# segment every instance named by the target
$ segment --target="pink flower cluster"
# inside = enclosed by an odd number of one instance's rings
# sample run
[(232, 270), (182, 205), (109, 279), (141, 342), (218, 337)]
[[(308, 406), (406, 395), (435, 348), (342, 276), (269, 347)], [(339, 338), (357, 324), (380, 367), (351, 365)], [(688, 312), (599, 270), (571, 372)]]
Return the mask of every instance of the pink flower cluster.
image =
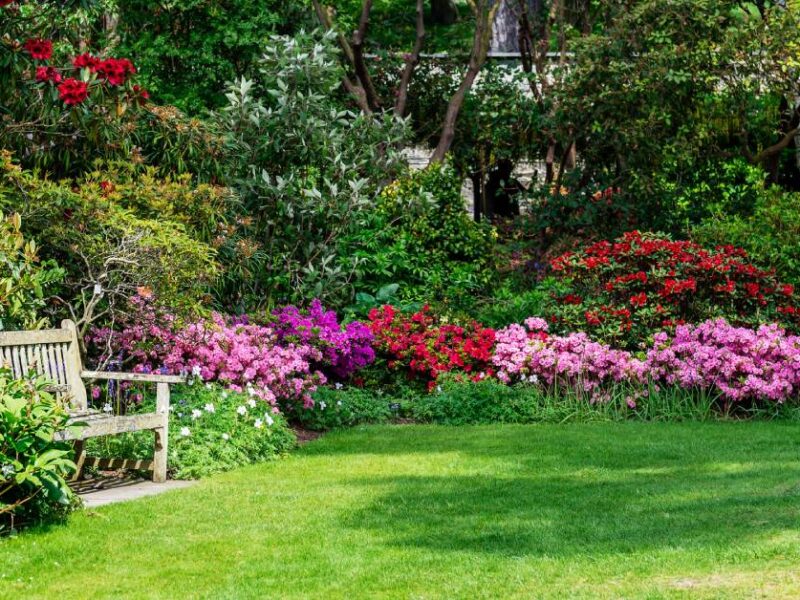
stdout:
[(217, 381), (226, 384), (233, 390), (241, 392), (246, 390), (277, 408), (279, 403), (294, 403), (301, 400), (306, 408), (314, 405), (310, 394), (327, 380), (321, 372), (312, 370), (311, 363), (322, 359), (320, 350), (304, 344), (294, 344), (280, 345), (277, 332), (269, 327), (238, 322), (215, 313), (211, 320), (201, 321), (188, 325), (172, 337), (169, 351), (163, 359), (163, 364), (169, 372), (191, 374), (199, 377), (204, 381)]
[(559, 384), (574, 386), (593, 392), (605, 384), (615, 382), (641, 384), (649, 381), (687, 388), (714, 389), (729, 401), (768, 400), (780, 403), (797, 396), (800, 389), (800, 337), (788, 334), (777, 325), (762, 325), (757, 330), (733, 326), (723, 319), (709, 320), (698, 325), (683, 325), (678, 327), (673, 335), (664, 332), (656, 334), (653, 344), (643, 359), (592, 340), (584, 333), (573, 333), (566, 336), (551, 336), (546, 333), (547, 325), (542, 319), (527, 319), (525, 326), (514, 324), (497, 332), (497, 342), (492, 360), (500, 380), (507, 383), (541, 381), (548, 385)]
[(606, 345), (592, 340), (584, 333), (572, 333), (566, 336), (551, 336), (547, 334), (547, 324), (544, 319), (530, 318), (525, 321), (525, 326), (514, 324), (497, 331), (495, 352), (491, 360), (497, 369), (497, 377), (507, 384), (515, 381), (534, 382), (542, 381), (547, 384), (577, 386), (586, 391), (591, 391), (608, 382), (618, 382), (641, 378), (644, 368), (642, 361), (635, 359), (627, 352), (613, 349)]
[(647, 354), (647, 371), (652, 378), (683, 387), (716, 387), (728, 399), (737, 401), (750, 398), (782, 402), (796, 394), (800, 387), (800, 337), (788, 334), (776, 324), (764, 325), (755, 330), (743, 327), (734, 327), (722, 319), (710, 320), (698, 325), (679, 326), (672, 337), (665, 333), (656, 334), (654, 344)]

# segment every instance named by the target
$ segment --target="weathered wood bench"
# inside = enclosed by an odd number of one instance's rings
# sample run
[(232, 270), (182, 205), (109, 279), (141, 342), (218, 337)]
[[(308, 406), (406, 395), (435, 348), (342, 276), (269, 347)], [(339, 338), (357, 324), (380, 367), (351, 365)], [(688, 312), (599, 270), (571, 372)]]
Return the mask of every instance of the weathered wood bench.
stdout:
[[(152, 470), (154, 483), (166, 481), (167, 469), (168, 426), (170, 395), (169, 384), (183, 382), (183, 377), (168, 375), (89, 371), (83, 370), (75, 323), (65, 319), (61, 329), (0, 332), (0, 361), (10, 367), (14, 376), (19, 378), (39, 374), (53, 382), (51, 392), (68, 404), (70, 423), (86, 424), (75, 433), (66, 430), (57, 434), (59, 440), (76, 440), (79, 470), (86, 465), (81, 442), (88, 438), (151, 429), (154, 433), (154, 459), (150, 461), (118, 461), (106, 459), (95, 459), (91, 464), (100, 467), (130, 467), (145, 470)], [(104, 413), (88, 406), (87, 393), (83, 380), (109, 380), (156, 383), (156, 412), (121, 416)]]

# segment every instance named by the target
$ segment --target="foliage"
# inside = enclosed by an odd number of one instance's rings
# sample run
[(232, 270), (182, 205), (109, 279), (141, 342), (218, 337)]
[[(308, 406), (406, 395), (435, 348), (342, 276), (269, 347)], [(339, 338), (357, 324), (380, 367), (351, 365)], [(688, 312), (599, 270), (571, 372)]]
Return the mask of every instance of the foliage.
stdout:
[(353, 297), (352, 280), (358, 264), (342, 241), (365, 227), (377, 188), (396, 173), (402, 159), (397, 150), (406, 130), (404, 124), (388, 115), (380, 117), (351, 114), (337, 100), (343, 75), (332, 33), (322, 37), (301, 33), (293, 38), (273, 37), (258, 64), (258, 75), (253, 79), (239, 79), (228, 88), (228, 103), (219, 116), (230, 146), (231, 174), (239, 177), (238, 187), (242, 196), (241, 228), (235, 246), (240, 249), (237, 272), (228, 272), (222, 292), (227, 301), (249, 309), (275, 306), (280, 301), (301, 302), (316, 297), (336, 307), (350, 302)]
[(427, 385), (429, 390), (434, 388), (439, 375), (455, 370), (465, 373), (477, 380), (493, 373), (489, 365), (495, 334), (494, 330), (482, 327), (479, 323), (471, 322), (464, 325), (449, 324), (432, 313), (428, 306), (409, 316), (397, 312), (394, 307), (387, 305), (380, 309), (374, 309), (369, 316), (371, 330), (375, 337), (375, 347), (389, 371), (402, 369), (411, 378), (418, 378)]
[(779, 273), (792, 283), (800, 283), (800, 218), (800, 196), (796, 193), (785, 192), (776, 186), (759, 194), (755, 202), (751, 213), (733, 214), (723, 211), (716, 212), (692, 229), (691, 236), (699, 243), (711, 246), (725, 244), (731, 244), (744, 248), (753, 259)]
[(78, 183), (48, 181), (21, 169), (5, 153), (0, 164), (0, 208), (11, 207), (21, 212), (25, 234), (39, 240), (42, 257), (55, 261), (66, 270), (61, 300), (83, 331), (101, 319), (112, 320), (119, 317), (129, 298), (142, 289), (177, 307), (191, 308), (210, 290), (217, 272), (214, 249), (196, 238), (215, 234), (218, 221), (217, 211), (228, 202), (228, 195), (222, 190), (208, 186), (193, 187), (186, 178), (162, 181), (154, 178), (149, 171), (138, 177), (126, 170), (94, 172)]
[(9, 527), (13, 528), (15, 518), (30, 522), (39, 521), (56, 515), (71, 504), (72, 494), (64, 478), (77, 468), (64, 445), (54, 440), (54, 433), (65, 428), (68, 418), (65, 408), (45, 390), (47, 383), (44, 379), (15, 379), (7, 368), (0, 368), (0, 531)]
[(371, 391), (350, 387), (342, 389), (327, 387), (321, 387), (314, 394), (314, 406), (308, 409), (297, 411), (293, 416), (302, 427), (316, 431), (320, 431), (366, 424), (384, 423), (390, 420), (393, 415), (389, 398)]
[(554, 423), (633, 420), (690, 420), (701, 421), (717, 417), (720, 413), (714, 409), (719, 394), (712, 391), (685, 389), (673, 386), (661, 386), (651, 385), (643, 390), (639, 387), (637, 400), (632, 400), (635, 389), (628, 385), (613, 385), (608, 388), (600, 401), (592, 399), (591, 394), (572, 387), (553, 389), (523, 384), (505, 385), (493, 378), (471, 383), (451, 378), (443, 378), (440, 392), (416, 398), (412, 406), (414, 417), (418, 421), (449, 425), (504, 423)]
[[(265, 406), (248, 395), (224, 389), (220, 386), (195, 384), (175, 388), (172, 398), (169, 426), (169, 457), (170, 477), (176, 479), (195, 479), (246, 465), (272, 460), (287, 453), (295, 444), (295, 437), (282, 416), (270, 410), (264, 411)], [(136, 459), (149, 459), (152, 455), (152, 436), (135, 433), (103, 438), (93, 438), (87, 447), (87, 452)], [(142, 406), (142, 410), (153, 410), (149, 399)]]
[(457, 307), (471, 304), (474, 295), (488, 287), (493, 279), (491, 266), (495, 234), (490, 226), (472, 221), (465, 209), (460, 180), (451, 167), (434, 165), (420, 171), (412, 171), (388, 185), (381, 192), (367, 226), (359, 230), (348, 240), (349, 253), (358, 261), (356, 287), (360, 293), (370, 292), (390, 284), (398, 284), (397, 295), (403, 301), (436, 301)]
[(116, 27), (122, 52), (135, 56), (145, 74), (143, 78), (156, 101), (163, 104), (172, 104), (193, 114), (224, 103), (224, 97), (219, 92), (225, 83), (250, 72), (270, 33), (292, 33), (308, 12), (301, 3), (293, 1), (226, 0), (222, 2), (200, 3), (193, 0), (181, 0), (162, 5), (142, 0), (125, 0), (117, 3), (118, 22)]
[(21, 231), (21, 220), (18, 214), (3, 219), (0, 212), (0, 330), (9, 329), (35, 329), (41, 327), (46, 321), (41, 315), (43, 310), (48, 289), (61, 280), (64, 272), (51, 261), (40, 262), (38, 255), (38, 249), (34, 241), (26, 242)]
[(567, 293), (559, 297), (552, 310), (551, 319), (564, 331), (586, 330), (599, 339), (616, 342), (635, 347), (660, 328), (686, 322), (695, 322), (722, 315), (737, 324), (755, 325), (772, 320), (788, 323), (795, 321), (796, 301), (794, 286), (780, 282), (774, 274), (753, 266), (744, 250), (728, 245), (709, 251), (690, 241), (673, 241), (661, 235), (632, 231), (613, 241), (601, 241), (574, 252), (567, 252), (552, 261), (553, 272), (570, 285)]
[[(668, 177), (682, 187), (681, 174), (702, 170), (709, 163), (737, 156), (765, 167), (774, 179), (780, 177), (773, 157), (781, 155), (780, 148), (769, 149), (783, 137), (784, 119), (790, 121), (798, 86), (793, 50), (799, 43), (796, 11), (786, 10), (777, 4), (762, 4), (763, 13), (734, 1), (644, 0), (623, 11), (605, 30), (574, 43), (575, 59), (556, 95), (554, 118), (554, 133), (564, 147), (575, 140), (580, 159), (569, 187), (577, 190), (594, 185), (620, 187), (636, 226), (663, 229), (681, 225), (694, 209), (702, 214), (703, 206), (690, 207), (689, 215), (680, 214), (683, 193), (677, 188), (673, 194), (662, 194)], [(690, 175), (687, 187), (690, 198), (696, 185)]]

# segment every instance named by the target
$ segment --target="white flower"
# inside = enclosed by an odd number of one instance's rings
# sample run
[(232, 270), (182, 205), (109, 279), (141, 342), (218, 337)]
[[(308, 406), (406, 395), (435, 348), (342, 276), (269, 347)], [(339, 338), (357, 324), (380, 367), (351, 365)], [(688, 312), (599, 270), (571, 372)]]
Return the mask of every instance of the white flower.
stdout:
[(223, 440), (229, 440), (230, 438), (229, 434), (225, 433), (223, 433), (221, 437), (222, 437)]
[(265, 414), (265, 422), (266, 422), (268, 426), (272, 426), (274, 424), (274, 420), (269, 414)]
[(437, 385), (436, 389), (437, 393), (442, 393), (443, 390), (442, 389), (441, 385)]
[(334, 387), (336, 388), (334, 389), (340, 390), (344, 387), (343, 386), (340, 382), (336, 382)]
[(191, 434), (191, 430), (187, 427), (182, 427), (180, 430), (180, 435), (183, 437), (189, 437)]
[(170, 405), (169, 408), (170, 411), (173, 412), (175, 411), (175, 407), (174, 405)]
[(204, 405), (204, 410), (209, 413), (215, 413), (215, 407), (213, 403), (208, 403)]
[(342, 401), (340, 400), (338, 401), (337, 401), (336, 405), (338, 406), (342, 406)]
[(183, 417), (183, 413), (182, 412), (178, 412), (177, 414), (178, 418), (182, 418)]
[(324, 401), (320, 401), (319, 404), (319, 406), (320, 410), (324, 410), (327, 406), (327, 405)]
[(13, 466), (9, 464), (4, 464), (1, 471), (3, 476), (3, 477), (7, 477), (15, 473), (15, 470)]
[(221, 396), (224, 400), (225, 399), (228, 397), (228, 392), (226, 391), (222, 391)]
[(193, 367), (191, 372), (193, 376), (198, 377), (201, 375), (201, 368), (197, 365)]
[(238, 414), (243, 416), (247, 414), (247, 409), (244, 405), (240, 405), (236, 410), (236, 411)]
[(111, 413), (113, 410), (113, 408), (111, 404), (109, 403), (105, 403), (102, 410), (106, 413)]
[(254, 427), (257, 429), (259, 429), (263, 428), (263, 421), (260, 419), (256, 419), (254, 423)]
[(255, 400), (251, 398), (251, 399), (248, 400), (247, 403), (250, 408), (256, 408), (257, 405), (256, 400)]
[(209, 383), (206, 383), (205, 385), (206, 389), (211, 389), (212, 387), (213, 386)]
[(197, 409), (193, 409), (191, 415), (192, 419), (195, 420), (201, 417), (203, 412)]

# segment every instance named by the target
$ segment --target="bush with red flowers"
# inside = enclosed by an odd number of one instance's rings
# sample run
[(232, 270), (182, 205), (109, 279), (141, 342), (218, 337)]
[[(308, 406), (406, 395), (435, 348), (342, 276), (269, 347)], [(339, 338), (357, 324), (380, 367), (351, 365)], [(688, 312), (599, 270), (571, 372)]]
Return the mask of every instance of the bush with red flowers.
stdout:
[(495, 331), (476, 322), (460, 325), (447, 323), (432, 313), (428, 306), (410, 315), (401, 313), (394, 306), (388, 305), (381, 308), (370, 311), (369, 318), (370, 329), (375, 337), (374, 346), (377, 354), (384, 359), (389, 369), (393, 371), (406, 371), (408, 378), (425, 382), (429, 389), (433, 388), (439, 375), (451, 372), (463, 372), (476, 380), (495, 374), (490, 366), (495, 336)]
[(657, 331), (687, 322), (696, 322), (715, 317), (726, 317), (732, 324), (748, 325), (776, 321), (790, 328), (798, 323), (798, 302), (793, 286), (781, 283), (773, 272), (760, 269), (751, 263), (745, 251), (731, 246), (722, 246), (710, 251), (690, 241), (674, 241), (662, 235), (632, 231), (613, 241), (600, 241), (578, 251), (563, 254), (550, 263), (554, 274), (569, 285), (568, 293), (556, 298), (549, 318), (556, 328), (565, 331), (583, 330), (604, 341), (634, 347)]

